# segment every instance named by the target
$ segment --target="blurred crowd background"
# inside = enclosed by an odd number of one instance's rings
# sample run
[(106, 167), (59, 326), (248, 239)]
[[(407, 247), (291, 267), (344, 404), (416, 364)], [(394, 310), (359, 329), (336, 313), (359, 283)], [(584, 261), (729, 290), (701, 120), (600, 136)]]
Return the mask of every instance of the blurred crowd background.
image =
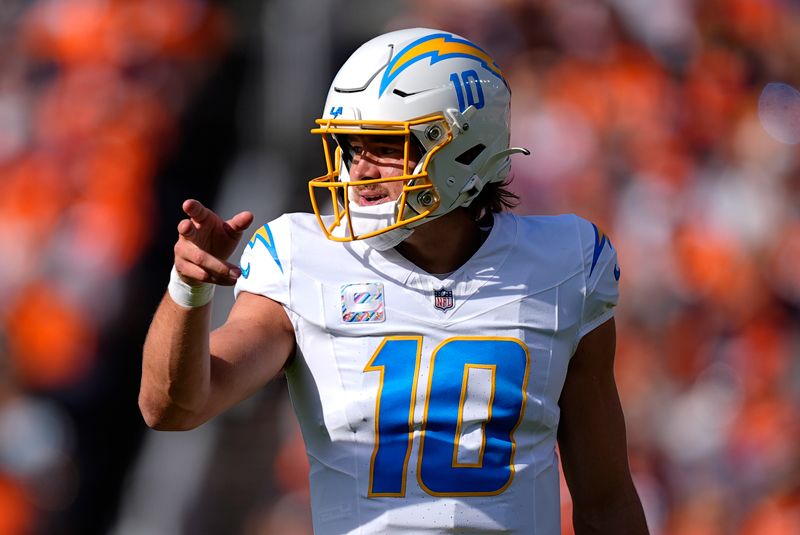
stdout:
[[(788, 98), (777, 114), (759, 116), (759, 98), (771, 82), (800, 88), (800, 0), (384, 0), (1, 0), (0, 13), (0, 535), (77, 534), (141, 535), (310, 533), (304, 451), (281, 380), (195, 432), (176, 434), (147, 431), (136, 408), (141, 347), (149, 318), (165, 290), (182, 199), (195, 197), (227, 216), (248, 208), (263, 222), (289, 210), (307, 210), (306, 181), (324, 170), (318, 143), (309, 133), (336, 69), (361, 42), (390, 29), (424, 25), (460, 33), (492, 52), (513, 88), (512, 144), (531, 148), (533, 157), (515, 157), (512, 188), (522, 197), (519, 214), (579, 213), (605, 229), (622, 258), (622, 297), (618, 312), (617, 376), (627, 420), (632, 468), (653, 535), (795, 535), (800, 532), (800, 152), (800, 104)], [(214, 321), (221, 324), (233, 295), (217, 291)], [(571, 533), (567, 490), (563, 491), (564, 534)]]

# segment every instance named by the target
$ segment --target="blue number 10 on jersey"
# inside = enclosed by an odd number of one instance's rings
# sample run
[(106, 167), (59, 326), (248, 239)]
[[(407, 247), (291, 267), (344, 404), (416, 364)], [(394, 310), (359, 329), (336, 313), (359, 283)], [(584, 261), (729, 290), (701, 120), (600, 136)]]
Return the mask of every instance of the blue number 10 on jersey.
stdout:
[[(529, 361), (528, 349), (521, 341), (511, 338), (460, 337), (445, 340), (432, 352), (421, 429), (416, 473), (421, 489), (434, 496), (481, 496), (498, 494), (504, 491), (513, 480), (514, 432), (521, 421), (525, 406)], [(380, 380), (375, 413), (375, 443), (370, 470), (369, 497), (405, 497), (407, 467), (412, 447), (417, 379), (419, 373), (422, 337), (386, 337), (365, 367), (364, 372), (380, 372)], [(486, 416), (481, 425), (481, 442), (476, 459), (466, 462), (459, 459), (459, 447), (465, 421), (464, 411), (470, 387), (470, 378), (479, 374), (488, 378), (489, 388), (478, 398), (485, 407)]]

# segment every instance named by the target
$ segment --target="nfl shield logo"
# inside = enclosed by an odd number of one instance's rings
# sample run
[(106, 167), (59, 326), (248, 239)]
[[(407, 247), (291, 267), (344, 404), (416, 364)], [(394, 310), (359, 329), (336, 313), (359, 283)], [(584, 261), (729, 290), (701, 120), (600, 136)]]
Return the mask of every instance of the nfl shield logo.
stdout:
[(434, 290), (434, 304), (435, 308), (444, 311), (453, 308), (454, 304), (453, 292), (442, 287), (442, 288), (438, 290)]

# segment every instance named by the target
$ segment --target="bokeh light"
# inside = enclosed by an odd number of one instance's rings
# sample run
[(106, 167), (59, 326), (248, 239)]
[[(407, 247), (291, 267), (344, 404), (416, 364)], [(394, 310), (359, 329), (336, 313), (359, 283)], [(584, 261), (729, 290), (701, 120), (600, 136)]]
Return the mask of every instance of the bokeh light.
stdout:
[(776, 140), (787, 144), (794, 145), (800, 142), (800, 91), (786, 83), (772, 82), (765, 86), (759, 98), (758, 105), (758, 112), (761, 123), (766, 132)]

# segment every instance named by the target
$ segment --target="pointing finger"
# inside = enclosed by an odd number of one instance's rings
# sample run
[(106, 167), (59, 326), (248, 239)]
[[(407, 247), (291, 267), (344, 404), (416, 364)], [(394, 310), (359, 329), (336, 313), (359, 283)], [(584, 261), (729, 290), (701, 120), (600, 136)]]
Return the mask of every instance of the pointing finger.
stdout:
[(201, 222), (205, 220), (211, 212), (211, 211), (198, 201), (194, 199), (187, 199), (182, 206), (183, 210), (190, 218), (196, 222)]

